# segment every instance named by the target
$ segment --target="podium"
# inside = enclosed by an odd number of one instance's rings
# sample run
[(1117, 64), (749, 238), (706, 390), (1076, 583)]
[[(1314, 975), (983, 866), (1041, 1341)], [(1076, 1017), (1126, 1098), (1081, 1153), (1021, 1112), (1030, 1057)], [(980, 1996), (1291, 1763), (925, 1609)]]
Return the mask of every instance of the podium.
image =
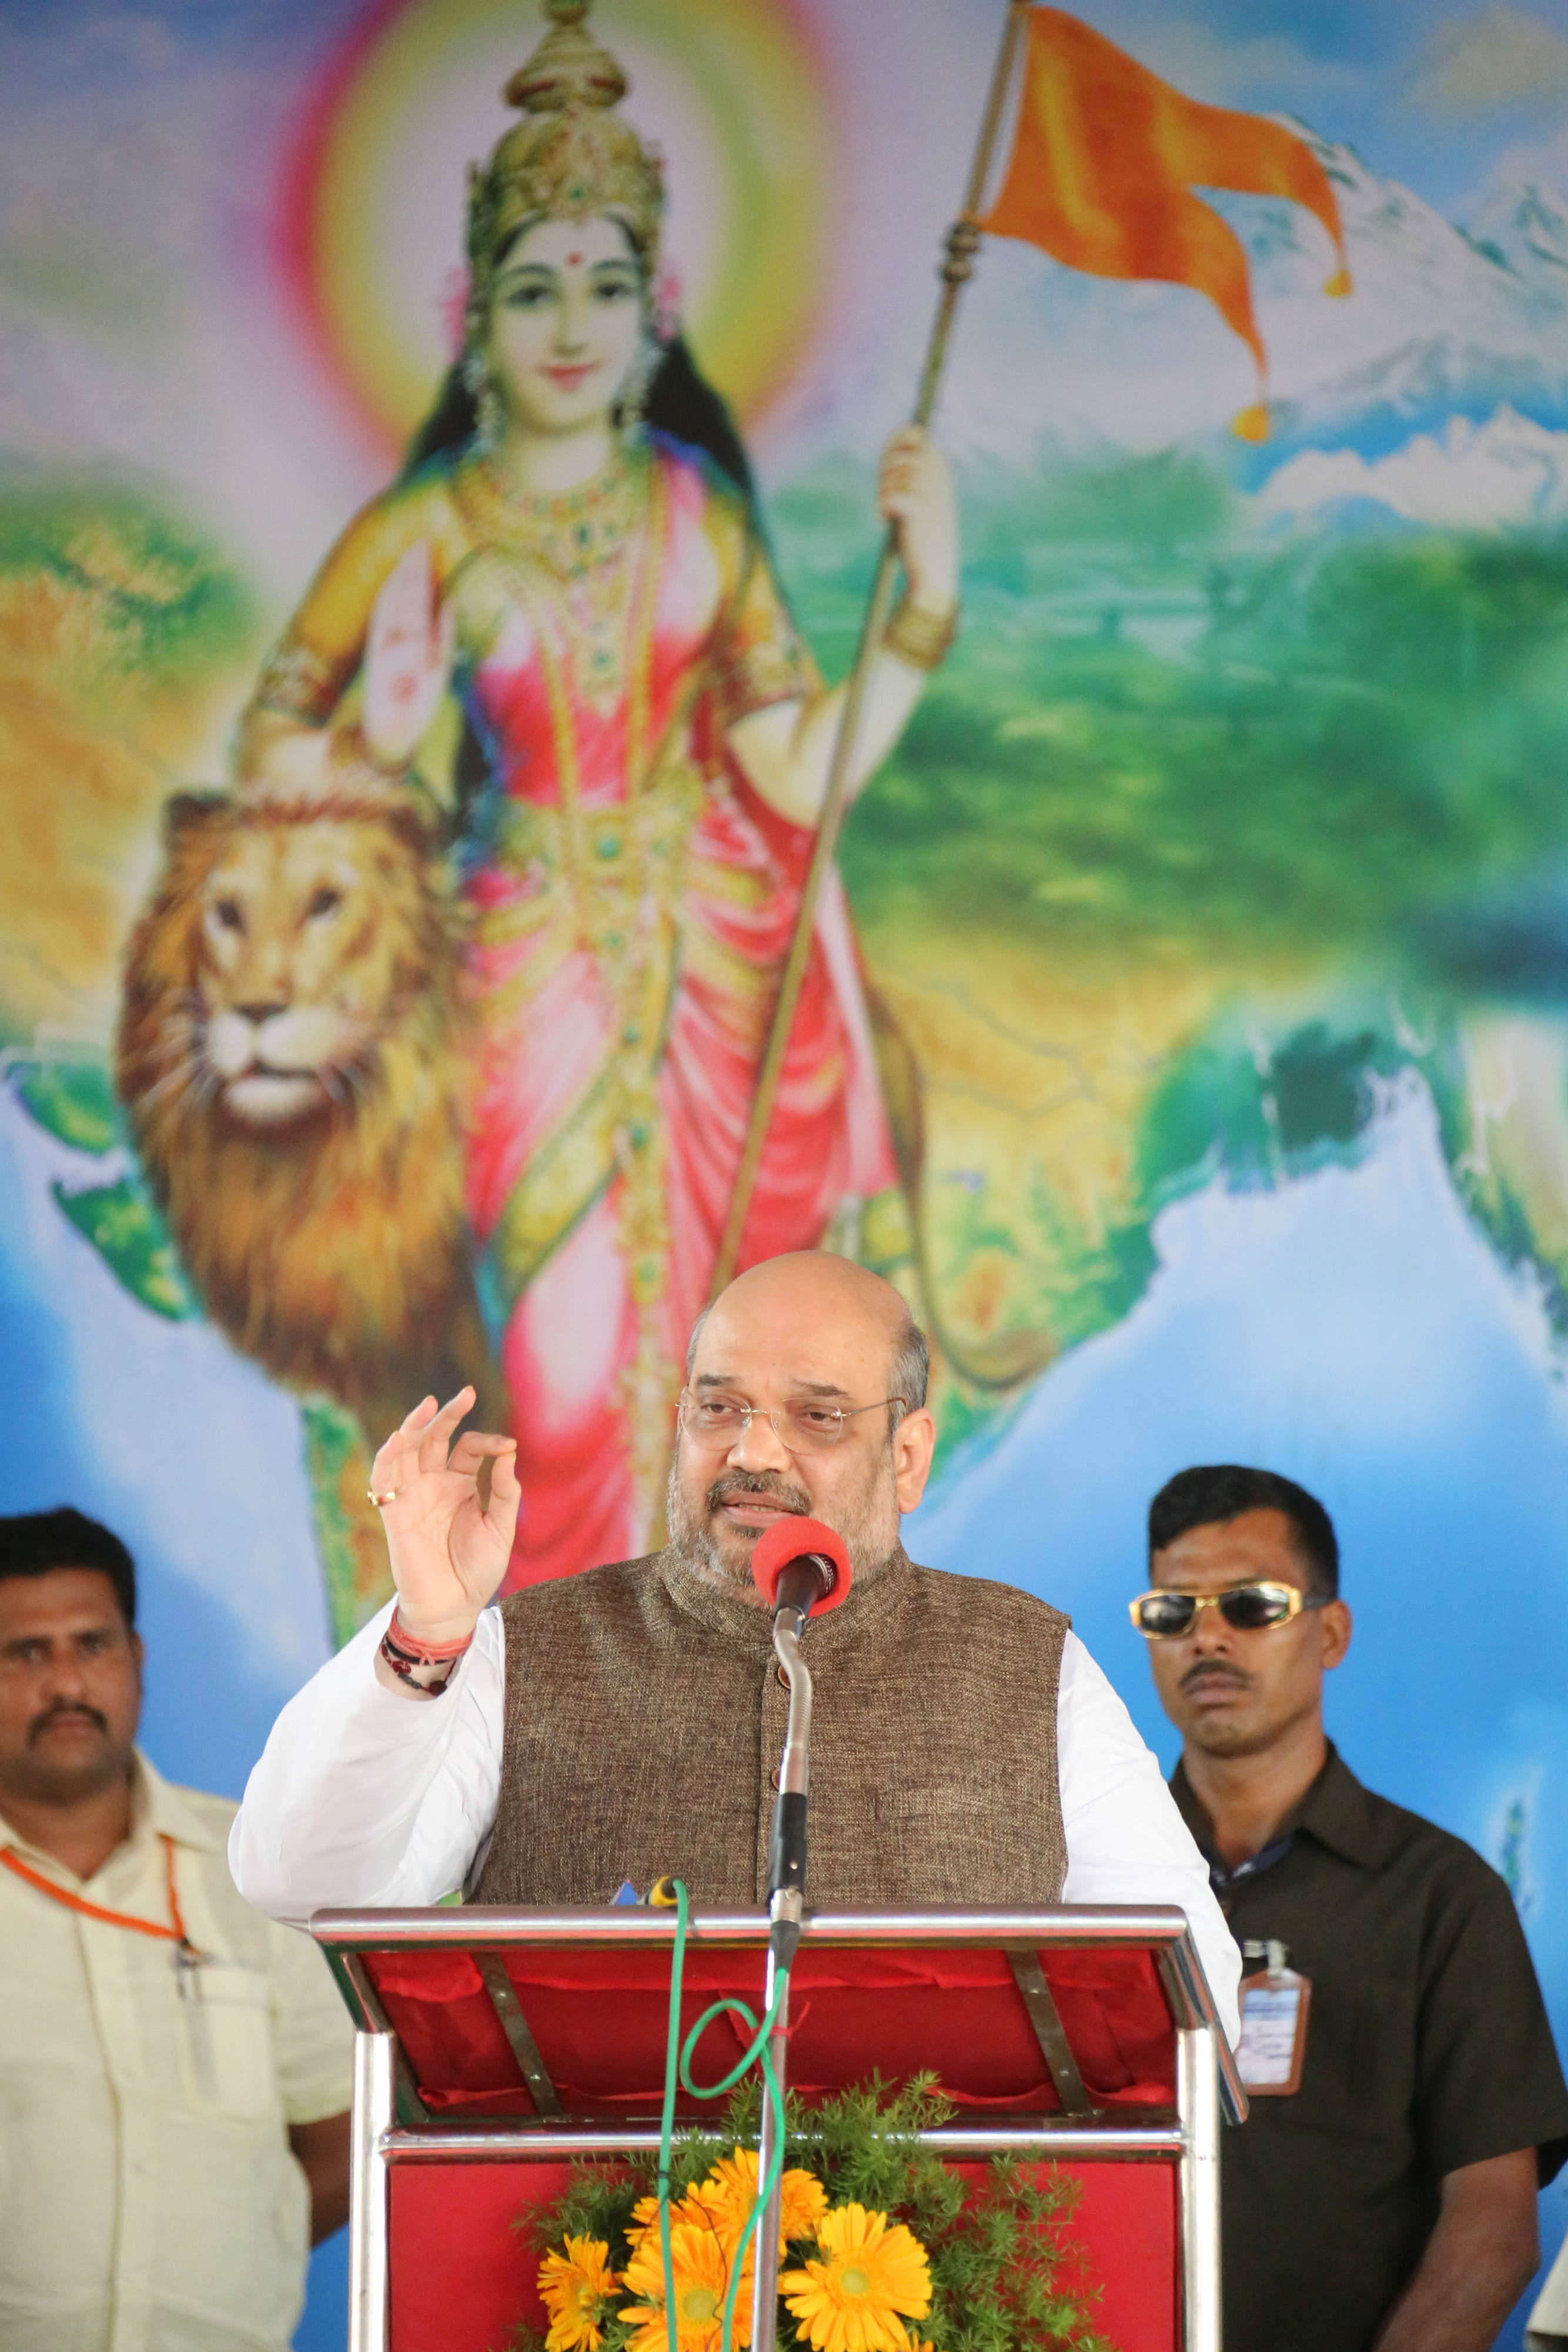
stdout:
[[(807, 1915), (792, 1974), (789, 2084), (807, 2105), (877, 2074), (889, 2084), (931, 2071), (956, 2113), (923, 2137), (959, 2168), (1006, 2152), (1064, 2166), (1084, 2187), (1074, 2230), (1106, 2291), (1098, 2323), (1124, 2352), (1220, 2352), (1218, 2142), (1221, 2119), (1242, 2120), (1247, 2102), (1184, 1916), (1177, 1909), (1115, 1907), (1012, 1912), (961, 1909)], [(499, 2352), (518, 2318), (537, 2315), (532, 2260), (509, 2224), (525, 2208), (558, 2198), (573, 2158), (609, 2159), (658, 2148), (675, 1920), (672, 1912), (633, 1908), (540, 1910), (475, 1907), (317, 1913), (311, 1923), (355, 2017), (349, 2352)], [(682, 2032), (715, 2000), (734, 1994), (761, 2015), (769, 1922), (759, 1911), (694, 1914), (685, 1955)], [(695, 2062), (699, 2079), (716, 2079), (745, 2046), (727, 2019), (712, 2025)], [(721, 2111), (681, 2094), (676, 2124), (711, 2128)]]

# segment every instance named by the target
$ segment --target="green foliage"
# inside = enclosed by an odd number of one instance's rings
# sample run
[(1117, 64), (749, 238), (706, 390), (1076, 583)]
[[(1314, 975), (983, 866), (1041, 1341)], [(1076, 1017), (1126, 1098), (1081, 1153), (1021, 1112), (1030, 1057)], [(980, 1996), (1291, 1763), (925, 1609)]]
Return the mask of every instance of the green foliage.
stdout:
[[(858, 804), (845, 834), (843, 865), (855, 905), (868, 918), (916, 919), (924, 909), (1113, 954), (1142, 945), (1197, 955), (1351, 957), (1443, 979), (1442, 941), (1425, 919), (1433, 908), (1465, 907), (1483, 886), (1511, 889), (1568, 853), (1568, 535), (1298, 534), (1281, 541), (1253, 531), (1225, 484), (1199, 458), (1169, 455), (1107, 467), (1048, 468), (1034, 484), (978, 474), (963, 484), (966, 613), (958, 647), (931, 684), (901, 750)], [(831, 670), (847, 663), (873, 556), (869, 486), (840, 464), (789, 489), (775, 507), (781, 559), (808, 631)]]
[(0, 497), (0, 585), (13, 580), (50, 582), (84, 606), (94, 625), (73, 633), (75, 680), (78, 687), (131, 678), (144, 688), (189, 683), (193, 674), (249, 650), (256, 622), (251, 597), (218, 551), (182, 521), (122, 488), (89, 478), (7, 488)]
[[(931, 2263), (933, 2303), (928, 2319), (910, 2324), (913, 2336), (933, 2341), (939, 2352), (1114, 2352), (1090, 2322), (1100, 2290), (1085, 2280), (1082, 2259), (1067, 2231), (1079, 2197), (1078, 2184), (1055, 2170), (996, 2158), (971, 2179), (950, 2168), (917, 2135), (950, 2120), (954, 2111), (927, 2074), (894, 2092), (876, 2079), (808, 2110), (791, 2097), (787, 2103), (786, 2163), (815, 2173), (833, 2207), (854, 2201), (905, 2224), (925, 2247)], [(538, 2256), (571, 2236), (603, 2242), (617, 2270), (629, 2259), (627, 2231), (637, 2200), (656, 2193), (656, 2161), (647, 2156), (617, 2169), (582, 2162), (555, 2205), (522, 2215), (516, 2226)], [(718, 2157), (758, 2141), (761, 2093), (753, 2083), (736, 2093), (717, 2137), (696, 2133), (677, 2140), (672, 2158), (672, 2201), (700, 2181)], [(620, 2352), (632, 2331), (612, 2319), (604, 2330), (605, 2352)], [(778, 2341), (788, 2348), (808, 2341), (781, 2308)], [(543, 2337), (520, 2327), (512, 2352), (542, 2352)], [(804, 2240), (791, 2259), (810, 2254)]]
[[(168, 1232), (140, 1173), (135, 1168), (107, 1183), (70, 1189), (56, 1179), (50, 1190), (64, 1215), (93, 1247), (123, 1287), (142, 1305), (169, 1320), (185, 1320), (200, 1311)], [(125, 1139), (108, 1069), (100, 1061), (11, 1057), (6, 1071), (18, 1099), (37, 1124), (65, 1145), (101, 1159)]]
[(343, 1498), (351, 1463), (368, 1461), (370, 1452), (357, 1417), (331, 1399), (319, 1393), (302, 1401), (300, 1411), (313, 1527), (326, 1589), (329, 1623), (335, 1648), (346, 1643), (382, 1603), (380, 1593), (368, 1600), (361, 1597), (357, 1572), (358, 1549), (354, 1528)]
[(122, 1139), (119, 1112), (107, 1066), (98, 1061), (62, 1061), (10, 1059), (6, 1070), (26, 1108), (36, 1123), (67, 1145), (99, 1156)]
[(1075, 1221), (1064, 1215), (1059, 1199), (1037, 1164), (1028, 1194), (1035, 1263), (1057, 1269), (1040, 1291), (1036, 1312), (1063, 1350), (1122, 1320), (1142, 1297), (1156, 1264), (1149, 1218), (1140, 1206), (1134, 1217), (1109, 1226), (1097, 1244), (1086, 1240)]
[(1051, 2169), (1041, 2178), (1012, 2158), (996, 2158), (956, 2224), (930, 2243), (935, 2292), (931, 2315), (921, 2328), (943, 2352), (1033, 2352), (1034, 2347), (1058, 2347), (1071, 2352), (1113, 2352), (1108, 2340), (1091, 2325), (1090, 2309), (1100, 2291), (1085, 2284), (1082, 2262), (1063, 2231), (1078, 2201), (1078, 2185)]
[(50, 1186), (55, 1199), (69, 1221), (95, 1248), (123, 1287), (141, 1303), (165, 1318), (179, 1322), (200, 1311), (162, 1222), (138, 1176), (131, 1173), (109, 1185), (68, 1191), (57, 1181)]
[(1153, 1092), (1139, 1132), (1137, 1162), (1140, 1191), (1150, 1213), (1222, 1172), (1232, 1185), (1275, 1184), (1332, 1161), (1345, 1165), (1355, 1159), (1377, 1108), (1377, 1085), (1412, 1064), (1412, 1054), (1392, 1035), (1385, 1023), (1358, 1022), (1353, 1028), (1316, 1019), (1272, 1038), (1257, 1026), (1245, 1036), (1231, 1024), (1202, 1038), (1172, 1065)]

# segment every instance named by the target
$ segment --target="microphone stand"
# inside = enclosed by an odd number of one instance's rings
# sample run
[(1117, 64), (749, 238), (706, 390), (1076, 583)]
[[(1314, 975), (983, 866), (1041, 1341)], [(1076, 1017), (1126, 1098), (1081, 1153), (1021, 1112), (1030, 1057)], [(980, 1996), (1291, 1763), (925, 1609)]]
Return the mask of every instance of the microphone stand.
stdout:
[[(784, 1601), (775, 1613), (772, 1646), (789, 1687), (789, 1716), (770, 1841), (768, 1915), (770, 1923), (764, 1998), (766, 2014), (777, 1996), (779, 2003), (768, 2046), (779, 2094), (778, 2113), (764, 2088), (758, 2152), (758, 2186), (767, 2180), (783, 2134), (788, 2051), (789, 1973), (800, 1936), (806, 1865), (810, 1735), (813, 1696), (811, 1678), (800, 1653), (800, 1635), (818, 1590), (814, 1570), (811, 1591), (799, 1601)], [(756, 2236), (751, 2352), (776, 2352), (782, 2176), (768, 2196)], [(779, 1590), (795, 1581), (786, 1570)]]

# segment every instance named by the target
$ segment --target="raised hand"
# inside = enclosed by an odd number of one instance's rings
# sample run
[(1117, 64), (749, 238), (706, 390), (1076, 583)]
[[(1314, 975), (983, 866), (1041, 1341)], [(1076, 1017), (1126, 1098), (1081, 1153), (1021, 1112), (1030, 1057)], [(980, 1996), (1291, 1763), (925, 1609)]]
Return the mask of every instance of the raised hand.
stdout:
[(455, 608), (439, 608), (428, 547), (422, 540), (408, 549), (384, 582), (372, 608), (366, 643), (361, 724), (367, 748), (378, 764), (393, 770), (405, 764), (432, 721), (448, 677), (455, 642)]
[(883, 453), (879, 481), (878, 508), (884, 520), (894, 524), (912, 604), (933, 614), (949, 613), (957, 598), (957, 520), (952, 480), (946, 462), (923, 429), (911, 424), (894, 435)]
[[(398, 1617), (409, 1633), (437, 1643), (467, 1638), (503, 1578), (509, 1556), (520, 1497), (515, 1465), (516, 1440), (472, 1431), (454, 1439), (459, 1423), (476, 1400), (473, 1387), (466, 1387), (438, 1411), (435, 1397), (425, 1397), (379, 1450), (371, 1469), (371, 1492), (382, 1514), (398, 1598)], [(480, 1502), (480, 1471), (486, 1460), (491, 1464), (488, 1508)]]

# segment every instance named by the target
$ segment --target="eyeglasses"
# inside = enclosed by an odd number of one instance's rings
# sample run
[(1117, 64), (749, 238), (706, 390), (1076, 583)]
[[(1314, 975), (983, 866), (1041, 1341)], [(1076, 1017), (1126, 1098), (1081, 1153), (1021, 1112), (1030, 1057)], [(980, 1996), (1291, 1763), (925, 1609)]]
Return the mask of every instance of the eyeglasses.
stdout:
[(679, 1425), (685, 1435), (698, 1444), (727, 1444), (747, 1434), (755, 1417), (765, 1418), (784, 1447), (795, 1454), (825, 1452), (839, 1444), (849, 1420), (884, 1405), (905, 1403), (902, 1398), (888, 1398), (856, 1409), (828, 1406), (809, 1399), (791, 1400), (777, 1409), (761, 1409), (734, 1398), (701, 1396), (684, 1389), (679, 1399)]
[(1132, 1601), (1128, 1606), (1134, 1628), (1151, 1640), (1179, 1638), (1192, 1632), (1203, 1609), (1217, 1608), (1224, 1621), (1235, 1630), (1249, 1632), (1271, 1629), (1289, 1622), (1301, 1612), (1327, 1606), (1330, 1596), (1305, 1596), (1296, 1586), (1281, 1582), (1260, 1581), (1238, 1585), (1218, 1594), (1200, 1594), (1166, 1589), (1151, 1590)]

